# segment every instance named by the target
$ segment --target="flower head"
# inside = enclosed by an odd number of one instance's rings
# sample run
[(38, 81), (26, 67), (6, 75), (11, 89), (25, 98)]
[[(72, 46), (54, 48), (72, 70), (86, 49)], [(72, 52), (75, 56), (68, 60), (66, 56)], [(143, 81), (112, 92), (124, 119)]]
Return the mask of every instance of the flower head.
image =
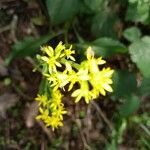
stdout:
[(52, 116), (56, 117), (54, 118), (60, 118), (58, 119), (63, 120), (63, 115), (67, 113), (68, 112), (64, 109), (64, 105), (62, 104), (63, 105), (59, 105), (56, 110), (52, 112)]
[(87, 81), (81, 81), (80, 84), (80, 89), (75, 90), (72, 94), (72, 97), (76, 97), (75, 101), (76, 103), (80, 101), (82, 97), (85, 98), (86, 103), (89, 103), (90, 100), (92, 100), (92, 94), (90, 90), (89, 92), (89, 86)]
[[(54, 91), (52, 91), (51, 97), (47, 97), (46, 95), (37, 95), (39, 96), (35, 99), (40, 102), (39, 107), (40, 105), (39, 110), (39, 115), (35, 118), (38, 120), (42, 120), (46, 125), (47, 126), (51, 126), (53, 130), (58, 127), (63, 125), (62, 120), (63, 122), (63, 115), (67, 113), (67, 112), (64, 107), (64, 104), (62, 102), (62, 95), (60, 91), (58, 90)], [(45, 102), (46, 100), (46, 103), (43, 104), (43, 100)], [(42, 98), (42, 102), (41, 100)]]
[(44, 106), (48, 103), (47, 98), (47, 96), (45, 95), (39, 95), (39, 93), (35, 99), (36, 100), (39, 102), (39, 105), (43, 105)]
[(46, 121), (45, 119), (46, 126), (51, 126), (53, 131), (57, 128), (63, 126), (62, 120), (54, 116), (50, 116), (52, 117), (48, 117)]
[(52, 95), (50, 107), (52, 110), (57, 110), (58, 107), (62, 105), (62, 95), (59, 90), (55, 90), (57, 91), (52, 92)]
[(74, 50), (70, 50), (72, 49), (72, 44), (69, 49), (65, 49), (64, 54), (65, 52), (65, 57), (66, 55), (67, 59), (72, 59), (70, 60), (75, 61), (75, 58), (71, 55), (76, 53), (75, 52)]
[(101, 94), (104, 96), (106, 95), (106, 93), (105, 91), (111, 92), (113, 91), (110, 85), (111, 83), (112, 85), (112, 75), (114, 71), (112, 69), (108, 68), (104, 68), (96, 74), (92, 74), (90, 75), (90, 79), (89, 81), (90, 83), (93, 87), (92, 91), (93, 95), (95, 92), (95, 96), (94, 97), (100, 96), (98, 95)]
[(53, 72), (57, 72), (57, 67), (61, 67), (62, 66), (57, 59), (59, 58), (58, 55), (56, 56), (54, 51), (52, 47), (48, 46), (45, 46), (40, 49), (42, 50), (44, 54), (47, 54), (38, 58), (40, 58), (40, 60), (41, 60), (47, 64), (48, 64), (49, 73), (51, 74)]
[[(106, 61), (101, 58), (103, 57), (95, 58), (94, 57), (94, 53), (91, 48), (88, 48), (87, 51), (87, 60), (86, 60), (81, 63), (79, 71), (77, 73), (78, 81), (80, 85), (80, 89), (75, 90), (72, 94), (73, 97), (77, 97), (76, 98), (75, 102), (79, 102), (82, 97), (85, 99), (86, 103), (89, 103), (89, 101), (94, 99), (98, 97), (100, 94), (105, 96), (106, 95), (106, 91), (111, 92), (113, 91), (110, 85), (111, 83), (112, 85), (112, 75), (114, 71), (112, 69), (108, 68), (104, 68), (101, 70), (99, 69), (99, 65), (102, 65), (106, 63)], [(89, 86), (91, 86), (91, 90), (89, 90)]]
[[(103, 65), (107, 62), (101, 58), (103, 57), (95, 58), (94, 53), (90, 46), (87, 50), (87, 60), (82, 61), (80, 64), (76, 63), (73, 54), (75, 54), (74, 49), (73, 51), (71, 45), (68, 49), (61, 41), (54, 50), (51, 46), (45, 46), (41, 48), (42, 52), (42, 55), (38, 55), (37, 58), (39, 61), (39, 66), (44, 79), (42, 83), (42, 89), (38, 95), (36, 99), (39, 103), (39, 115), (35, 118), (42, 120), (47, 126), (51, 126), (53, 130), (63, 125), (63, 117), (67, 112), (62, 101), (63, 96), (61, 92), (60, 93), (60, 88), (64, 90), (66, 85), (69, 85), (68, 91), (73, 90), (71, 96), (75, 98), (75, 103), (79, 102), (83, 98), (87, 104), (92, 100), (98, 98), (100, 94), (104, 96), (106, 95), (106, 91), (111, 92), (114, 90), (111, 87), (112, 81), (112, 77), (114, 70), (110, 69), (109, 67), (100, 69), (99, 65)], [(76, 83), (78, 90), (73, 88)]]

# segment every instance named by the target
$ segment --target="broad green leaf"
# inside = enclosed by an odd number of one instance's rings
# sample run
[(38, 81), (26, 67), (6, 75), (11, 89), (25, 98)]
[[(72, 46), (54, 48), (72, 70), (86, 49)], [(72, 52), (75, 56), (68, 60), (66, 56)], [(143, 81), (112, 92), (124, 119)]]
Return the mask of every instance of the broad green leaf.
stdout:
[(123, 35), (128, 41), (133, 42), (139, 39), (141, 35), (141, 31), (136, 27), (129, 27), (131, 28), (127, 28), (123, 33)]
[(5, 60), (6, 65), (9, 65), (13, 58), (14, 59), (16, 57), (21, 57), (30, 56), (34, 54), (36, 54), (36, 53), (42, 44), (46, 43), (49, 40), (54, 36), (51, 35), (47, 35), (43, 36), (39, 38), (36, 39), (32, 37), (27, 37), (22, 41), (20, 41), (16, 43), (12, 46), (12, 50), (8, 56)]
[(138, 89), (137, 93), (141, 95), (142, 96), (146, 96), (150, 95), (150, 78), (144, 78), (142, 81), (142, 82), (139, 88)]
[(112, 95), (112, 99), (115, 100), (119, 98), (122, 98), (128, 96), (126, 95), (130, 95), (136, 91), (137, 89), (136, 79), (135, 74), (127, 72), (128, 71), (115, 71), (115, 72), (113, 76), (113, 85), (112, 83), (113, 93), (110, 95)]
[(138, 97), (133, 95), (130, 95), (126, 97), (125, 102), (121, 107), (120, 106), (119, 112), (122, 117), (127, 117), (133, 114), (140, 106), (140, 101)]
[(150, 6), (146, 3), (141, 3), (141, 5), (138, 5), (138, 3), (129, 3), (126, 15), (126, 20), (129, 21), (136, 22), (140, 22), (145, 23), (147, 20), (149, 16), (149, 14)]
[(143, 36), (141, 40), (145, 42), (150, 44), (150, 36), (144, 36), (144, 38)]
[(85, 50), (90, 46), (91, 46), (93, 51), (94, 51), (97, 56), (109, 57), (113, 55), (113, 54), (120, 53), (126, 53), (128, 50), (123, 44), (116, 40), (109, 38), (99, 38), (92, 42), (82, 43), (84, 44), (78, 44), (77, 46), (83, 49), (82, 50), (82, 51)]
[(134, 3), (138, 1), (137, 0), (129, 0), (130, 3)]
[(105, 1), (103, 0), (84, 0), (84, 2), (88, 9), (89, 8), (92, 12), (96, 12), (102, 9), (104, 4), (105, 2), (106, 4), (106, 0)]
[(48, 13), (53, 24), (58, 24), (63, 23), (69, 20), (70, 19), (72, 19), (78, 12), (80, 4), (79, 6), (79, 0), (46, 0), (47, 10), (48, 8)]
[(150, 76), (150, 37), (145, 37), (140, 40), (136, 41), (132, 44), (131, 44), (129, 48), (129, 52), (131, 56), (132, 61), (135, 63), (136, 63), (137, 67), (139, 68), (141, 72), (144, 76), (144, 77), (149, 78)]
[(92, 33), (95, 37), (106, 37), (104, 36), (115, 38), (117, 37), (117, 29), (115, 29), (115, 25), (116, 27), (119, 22), (119, 20), (115, 13), (111, 10), (107, 9), (103, 10), (102, 10), (93, 17), (91, 29)]

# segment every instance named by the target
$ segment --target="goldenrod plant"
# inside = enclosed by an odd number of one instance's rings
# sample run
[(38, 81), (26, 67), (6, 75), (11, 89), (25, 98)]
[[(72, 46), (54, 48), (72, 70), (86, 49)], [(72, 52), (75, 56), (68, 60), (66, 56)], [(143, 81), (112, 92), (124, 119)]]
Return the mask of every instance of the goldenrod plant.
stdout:
[[(86, 52), (87, 60), (82, 61), (81, 64), (77, 63), (73, 55), (75, 54), (75, 50), (72, 50), (72, 46), (68, 47), (61, 42), (54, 49), (50, 46), (45, 46), (41, 47), (41, 54), (37, 55), (38, 65), (37, 69), (40, 71), (43, 77), (40, 88), (37, 98), (34, 99), (38, 101), (39, 107), (39, 114), (35, 119), (42, 120), (47, 126), (51, 126), (53, 130), (63, 125), (62, 120), (63, 122), (63, 115), (67, 113), (67, 112), (62, 101), (63, 95), (61, 92), (63, 90), (72, 92), (71, 96), (75, 99), (75, 103), (79, 102), (83, 98), (87, 104), (92, 100), (97, 98), (101, 95), (106, 96), (106, 91), (111, 92), (113, 91), (110, 85), (112, 84), (112, 76), (114, 71), (110, 67), (99, 69), (99, 66), (104, 64), (107, 62), (101, 58), (103, 57), (95, 58), (94, 53), (90, 46)], [(75, 84), (79, 86), (74, 87)]]

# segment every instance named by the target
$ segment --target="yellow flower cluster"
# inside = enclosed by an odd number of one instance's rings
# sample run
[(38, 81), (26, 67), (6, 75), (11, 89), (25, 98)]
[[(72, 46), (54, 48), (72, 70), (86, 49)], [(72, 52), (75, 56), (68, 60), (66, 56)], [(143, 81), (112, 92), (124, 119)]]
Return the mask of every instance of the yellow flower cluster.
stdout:
[(39, 95), (34, 99), (37, 100), (39, 103), (39, 110), (40, 114), (35, 118), (38, 120), (42, 120), (46, 125), (47, 126), (51, 126), (53, 130), (58, 127), (63, 125), (62, 121), (63, 119), (63, 115), (67, 113), (67, 112), (64, 107), (64, 104), (62, 102), (62, 96), (60, 92), (60, 91), (56, 90), (58, 91), (52, 92), (51, 98), (49, 100), (48, 97), (45, 95)]
[[(81, 62), (80, 64), (76, 63), (74, 58), (72, 55), (76, 52), (72, 49), (72, 45), (68, 48), (60, 42), (54, 50), (51, 46), (46, 46), (41, 48), (43, 54), (37, 56), (39, 63), (40, 68), (43, 78), (48, 82), (42, 88), (46, 90), (42, 92), (47, 94), (39, 95), (36, 99), (39, 103), (39, 109), (40, 115), (36, 118), (43, 120), (47, 126), (52, 126), (53, 130), (59, 126), (62, 126), (63, 114), (67, 113), (64, 108), (62, 101), (62, 95), (59, 90), (61, 87), (64, 91), (67, 84), (68, 86), (68, 91), (72, 90), (75, 84), (79, 84), (79, 88), (72, 92), (72, 97), (75, 97), (75, 102), (79, 102), (83, 97), (86, 103), (88, 103), (92, 100), (98, 97), (100, 94), (104, 96), (106, 95), (106, 91), (111, 92), (113, 91), (110, 85), (112, 84), (112, 75), (114, 71), (108, 67), (108, 68), (99, 69), (99, 65), (103, 65), (107, 62), (100, 57), (96, 59), (94, 56), (94, 53), (90, 47), (87, 50), (87, 60)], [(47, 89), (51, 89), (50, 95)]]
[(75, 90), (72, 94), (73, 97), (77, 97), (76, 98), (75, 102), (78, 102), (82, 97), (85, 98), (86, 103), (88, 103), (90, 102), (90, 100), (97, 98), (101, 93), (104, 97), (106, 94), (105, 90), (106, 91), (111, 92), (113, 91), (110, 85), (111, 83), (112, 85), (112, 75), (114, 71), (112, 69), (108, 68), (104, 68), (101, 70), (99, 69), (99, 65), (102, 65), (106, 63), (101, 57), (97, 59), (95, 58), (94, 57), (93, 51), (92, 51), (90, 46), (87, 50), (87, 60), (82, 62), (80, 66), (81, 66), (78, 72), (77, 73), (78, 77), (78, 81), (80, 85), (80, 89)]
[(75, 53), (75, 51), (70, 49), (73, 47), (71, 45), (69, 49), (66, 49), (65, 45), (62, 44), (62, 42), (60, 42), (55, 49), (55, 51), (51, 46), (47, 46), (41, 47), (41, 49), (43, 53), (43, 54), (41, 57), (39, 54), (37, 58), (42, 61), (43, 61), (43, 64), (47, 64), (48, 66), (48, 70), (49, 72), (47, 73), (51, 74), (55, 72), (57, 72), (57, 67), (62, 67), (62, 63), (63, 65), (66, 60), (67, 59), (71, 59), (69, 60), (75, 61), (74, 57), (71, 55)]

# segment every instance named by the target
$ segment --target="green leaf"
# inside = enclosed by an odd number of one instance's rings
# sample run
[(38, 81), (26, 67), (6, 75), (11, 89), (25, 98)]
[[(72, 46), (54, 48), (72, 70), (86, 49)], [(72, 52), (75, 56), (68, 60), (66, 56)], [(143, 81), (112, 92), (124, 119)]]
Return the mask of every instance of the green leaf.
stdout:
[(97, 12), (102, 9), (100, 8), (103, 8), (105, 2), (106, 4), (106, 1), (102, 0), (84, 0), (84, 2), (88, 9), (89, 9), (93, 12)]
[(115, 13), (108, 9), (104, 9), (106, 10), (102, 10), (93, 17), (91, 29), (92, 33), (95, 37), (106, 37), (104, 36), (115, 38), (117, 37), (117, 31), (115, 29), (115, 24), (116, 26), (118, 22), (119, 24), (119, 20)]
[(53, 37), (52, 35), (46, 35), (44, 36), (43, 36), (39, 38), (36, 39), (32, 37), (27, 37), (22, 41), (20, 41), (16, 43), (12, 46), (12, 50), (8, 56), (5, 60), (6, 65), (9, 65), (12, 60), (16, 57), (21, 57), (30, 56), (34, 54), (36, 54), (36, 53), (40, 47), (41, 45), (45, 43)]
[(92, 42), (82, 43), (84, 44), (78, 44), (77, 46), (85, 50), (90, 46), (91, 46), (93, 51), (94, 51), (97, 56), (109, 57), (113, 55), (113, 54), (120, 53), (126, 53), (128, 50), (123, 44), (116, 40), (109, 38), (99, 38)]
[(123, 35), (128, 41), (133, 42), (139, 39), (141, 35), (141, 31), (136, 27), (129, 27), (131, 28), (127, 28), (123, 33)]
[(45, 20), (44, 16), (38, 16), (36, 17), (32, 17), (31, 20), (33, 24), (41, 26), (44, 25), (45, 21), (46, 23), (46, 18)]
[(136, 78), (135, 74), (131, 73), (130, 73), (127, 71), (115, 71), (115, 72), (113, 76), (113, 82), (112, 89), (113, 87), (112, 99), (115, 100), (119, 98), (122, 98), (128, 96), (126, 95), (131, 95), (133, 93), (137, 90)]
[(80, 4), (79, 6), (79, 0), (46, 0), (47, 10), (48, 8), (48, 13), (53, 24), (58, 24), (63, 23), (69, 20), (70, 19), (72, 19), (78, 12)]
[(140, 101), (138, 97), (134, 95), (130, 95), (125, 99), (125, 103), (120, 107), (119, 112), (122, 117), (127, 117), (133, 114), (140, 106)]
[(145, 37), (140, 40), (136, 41), (132, 44), (131, 44), (129, 48), (129, 52), (131, 56), (132, 61), (135, 63), (136, 63), (137, 66), (140, 70), (144, 77), (149, 78), (150, 76), (150, 68), (149, 70), (150, 64), (150, 37)]
[(126, 20), (129, 21), (136, 22), (140, 22), (145, 23), (147, 20), (149, 16), (149, 14), (150, 6), (146, 3), (144, 2), (139, 5), (138, 6), (138, 2), (136, 3), (129, 3), (129, 4), (126, 15)]
[(138, 1), (139, 0), (129, 0), (130, 3), (134, 3)]
[(144, 78), (142, 81), (142, 82), (139, 88), (138, 89), (137, 93), (141, 95), (142, 96), (146, 96), (150, 95), (150, 78)]

